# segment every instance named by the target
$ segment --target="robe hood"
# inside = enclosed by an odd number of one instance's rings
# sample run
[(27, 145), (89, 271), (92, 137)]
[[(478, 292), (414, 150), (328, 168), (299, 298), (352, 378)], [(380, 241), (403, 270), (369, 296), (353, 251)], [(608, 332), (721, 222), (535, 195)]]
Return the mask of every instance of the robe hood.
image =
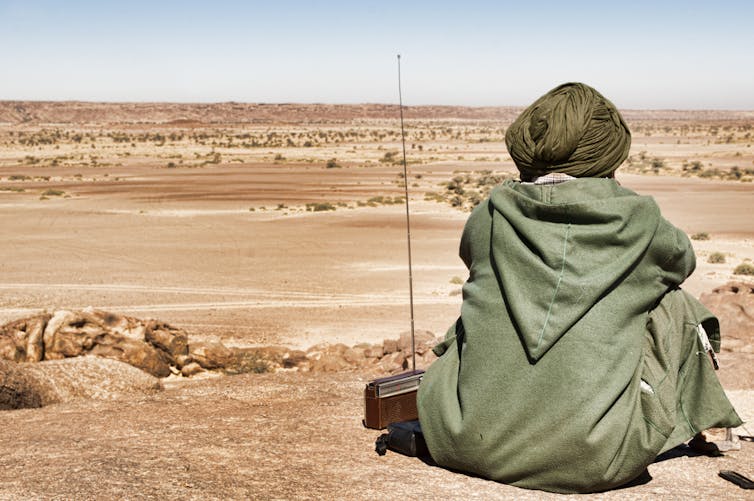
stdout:
[[(489, 200), (492, 222), (490, 243), (492, 264), (504, 300), (530, 361), (536, 362), (603, 297), (622, 282), (635, 279), (637, 268), (655, 270), (657, 276), (664, 277), (667, 289), (677, 286), (694, 270), (694, 255), (685, 235), (662, 218), (658, 207), (651, 197), (641, 196), (621, 187), (612, 179), (585, 178), (552, 185), (538, 185), (509, 181), (493, 190)], [(629, 300), (624, 305), (635, 310), (624, 314), (641, 314), (649, 305)]]

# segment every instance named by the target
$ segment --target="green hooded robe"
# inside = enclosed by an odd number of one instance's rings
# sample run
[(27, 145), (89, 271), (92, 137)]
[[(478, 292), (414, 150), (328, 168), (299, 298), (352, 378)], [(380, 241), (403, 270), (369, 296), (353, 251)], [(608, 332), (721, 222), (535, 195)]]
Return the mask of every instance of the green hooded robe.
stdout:
[(702, 322), (716, 350), (720, 350), (718, 322), (698, 301), (677, 288), (695, 267), (695, 256), (686, 235), (663, 218), (654, 200), (620, 187), (613, 178), (583, 178), (553, 185), (537, 185), (506, 181), (468, 217), (459, 252), (470, 273), (463, 289), (461, 316), (435, 351), (440, 356), (426, 372), (418, 393), (419, 418), (429, 451), (439, 465), (522, 487), (559, 492), (593, 492), (616, 487), (637, 477), (657, 455), (711, 426), (738, 426), (741, 421), (726, 398), (696, 332)]

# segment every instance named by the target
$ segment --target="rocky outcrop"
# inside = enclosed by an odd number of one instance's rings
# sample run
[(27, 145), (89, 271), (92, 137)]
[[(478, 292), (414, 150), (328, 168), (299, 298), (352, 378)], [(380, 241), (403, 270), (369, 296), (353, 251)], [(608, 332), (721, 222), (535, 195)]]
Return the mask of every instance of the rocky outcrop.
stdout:
[(124, 362), (93, 356), (88, 356), (36, 363), (17, 363), (0, 359), (0, 410), (43, 407), (50, 404), (64, 402), (79, 398), (100, 399), (114, 399), (128, 395), (153, 393), (162, 389), (160, 380)]
[[(296, 354), (297, 363), (291, 365), (305, 371), (312, 371), (331, 372), (357, 369), (376, 374), (395, 374), (412, 368), (411, 339), (410, 332), (403, 332), (398, 339), (385, 339), (381, 345), (363, 343), (351, 347), (341, 344), (330, 345), (324, 344), (312, 346), (304, 355)], [(416, 353), (416, 368), (421, 369), (426, 369), (436, 357), (431, 350), (439, 340), (430, 331), (415, 331)]]
[[(90, 308), (79, 311), (62, 310), (41, 314), (11, 322), (0, 327), (0, 359), (21, 363), (61, 360), (90, 355), (121, 361), (157, 377), (166, 377), (172, 374), (188, 377), (207, 371), (221, 371), (227, 374), (258, 373), (280, 370), (331, 372), (347, 370), (357, 370), (379, 374), (393, 374), (412, 367), (410, 332), (405, 332), (395, 339), (387, 339), (381, 344), (362, 343), (354, 346), (321, 344), (313, 346), (306, 351), (274, 346), (254, 348), (230, 348), (218, 342), (189, 341), (188, 335), (182, 330), (157, 320), (144, 320)], [(436, 358), (431, 349), (438, 341), (430, 331), (415, 332), (417, 368), (425, 368)]]
[(754, 353), (754, 284), (739, 282), (730, 282), (701, 295), (700, 300), (709, 310), (717, 316), (720, 322), (722, 337), (722, 343), (721, 347), (723, 351), (733, 351), (745, 353)]
[(50, 314), (46, 313), (13, 322), (0, 327), (0, 357), (14, 362), (36, 362), (44, 360), (58, 360), (90, 354), (122, 361), (158, 377), (171, 375), (171, 366), (180, 368), (191, 361), (188, 354), (188, 338), (184, 331), (155, 320), (143, 320), (94, 309), (86, 309), (81, 311), (60, 310)]

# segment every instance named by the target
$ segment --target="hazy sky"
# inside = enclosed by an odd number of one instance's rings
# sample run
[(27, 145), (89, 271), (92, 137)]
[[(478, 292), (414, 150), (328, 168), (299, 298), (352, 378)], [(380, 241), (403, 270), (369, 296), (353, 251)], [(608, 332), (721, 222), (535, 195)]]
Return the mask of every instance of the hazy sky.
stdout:
[(210, 101), (363, 103), (397, 101), (396, 53), (402, 53), (404, 104), (524, 105), (564, 81), (581, 81), (593, 85), (621, 108), (709, 108), (754, 109), (754, 1), (566, 1), (355, 1), (141, 1), (69, 1), (0, 0), (0, 99), (123, 101)]

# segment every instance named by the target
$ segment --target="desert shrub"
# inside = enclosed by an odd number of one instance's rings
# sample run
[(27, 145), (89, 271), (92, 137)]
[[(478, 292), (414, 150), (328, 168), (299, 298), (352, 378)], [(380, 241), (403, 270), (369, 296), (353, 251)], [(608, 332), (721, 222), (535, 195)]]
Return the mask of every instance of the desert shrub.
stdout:
[(427, 201), (443, 202), (444, 200), (443, 196), (436, 192), (435, 192), (429, 191), (431, 192), (425, 192), (424, 196), (424, 200)]
[(751, 276), (754, 275), (754, 266), (750, 263), (741, 263), (733, 270), (733, 274), (738, 275), (747, 275)]
[(19, 192), (25, 192), (25, 189), (23, 188), (12, 186), (0, 186), (0, 191)]
[(382, 158), (379, 159), (380, 162), (385, 163), (393, 164), (400, 163), (400, 161), (397, 156), (398, 156), (399, 151), (389, 151), (384, 154)]
[(705, 240), (709, 240), (710, 238), (709, 234), (706, 232), (701, 232), (691, 235), (691, 239), (694, 240), (700, 241)]
[(217, 152), (212, 152), (207, 155), (208, 159), (203, 162), (202, 165), (211, 164), (219, 164), (221, 163), (222, 157), (221, 153)]
[(455, 285), (459, 285), (464, 283), (464, 281), (461, 277), (455, 276), (450, 279), (450, 283)]
[(328, 160), (326, 164), (326, 168), (338, 168), (341, 166), (337, 163), (337, 159), (336, 158), (332, 158)]
[(277, 161), (281, 161), (285, 160), (285, 157), (281, 154), (279, 153), (275, 155), (274, 160)]
[(336, 210), (336, 207), (332, 204), (328, 202), (320, 202), (316, 203), (310, 203), (306, 204), (306, 210), (315, 212), (324, 211)]
[(726, 262), (726, 258), (724, 253), (719, 252), (714, 252), (708, 256), (707, 262), (713, 264), (721, 264)]
[(173, 161), (169, 162), (168, 161), (167, 168), (176, 168), (176, 166), (175, 162), (171, 162)]
[(62, 196), (66, 193), (65, 192), (61, 190), (51, 189), (46, 189), (42, 194), (42, 196), (46, 197), (53, 196)]
[(249, 373), (255, 373), (257, 374), (269, 372), (271, 368), (269, 362), (258, 354), (253, 352), (239, 352), (234, 354), (233, 359), (230, 363), (225, 366), (223, 372), (228, 375), (235, 375)]

